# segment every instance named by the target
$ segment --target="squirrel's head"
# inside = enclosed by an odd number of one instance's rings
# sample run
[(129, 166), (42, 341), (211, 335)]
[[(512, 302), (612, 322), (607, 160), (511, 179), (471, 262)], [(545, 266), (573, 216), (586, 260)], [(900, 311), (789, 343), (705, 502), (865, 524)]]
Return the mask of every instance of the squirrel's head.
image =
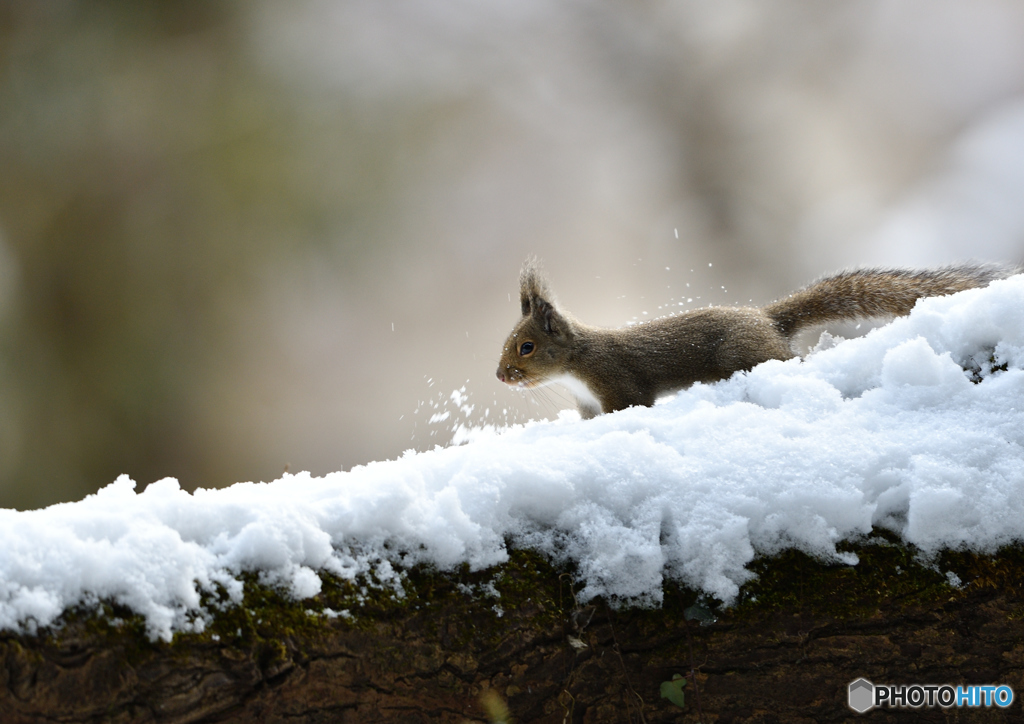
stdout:
[(571, 353), (574, 335), (572, 322), (556, 309), (553, 297), (539, 269), (536, 259), (530, 258), (524, 263), (520, 276), (520, 296), (522, 316), (505, 342), (496, 375), (500, 381), (519, 387), (530, 388), (544, 384), (565, 371), (565, 365)]

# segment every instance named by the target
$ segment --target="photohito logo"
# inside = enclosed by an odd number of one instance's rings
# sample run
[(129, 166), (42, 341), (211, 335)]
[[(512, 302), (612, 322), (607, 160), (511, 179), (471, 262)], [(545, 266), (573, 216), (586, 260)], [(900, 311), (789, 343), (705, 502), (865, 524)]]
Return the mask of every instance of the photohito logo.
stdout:
[(875, 707), (901, 708), (940, 707), (1009, 707), (1014, 699), (1014, 691), (1007, 685), (983, 685), (961, 686), (927, 684), (895, 685), (876, 685), (863, 678), (859, 678), (848, 685), (848, 706), (857, 713), (864, 713)]

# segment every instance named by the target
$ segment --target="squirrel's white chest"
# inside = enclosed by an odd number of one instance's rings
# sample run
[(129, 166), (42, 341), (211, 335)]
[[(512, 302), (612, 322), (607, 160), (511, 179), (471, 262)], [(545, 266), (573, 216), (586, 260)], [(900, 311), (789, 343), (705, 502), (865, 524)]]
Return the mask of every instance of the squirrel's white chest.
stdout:
[(581, 415), (585, 418), (594, 417), (602, 412), (602, 404), (586, 383), (574, 376), (566, 373), (549, 379), (545, 384), (556, 383), (566, 388), (574, 397), (577, 401)]

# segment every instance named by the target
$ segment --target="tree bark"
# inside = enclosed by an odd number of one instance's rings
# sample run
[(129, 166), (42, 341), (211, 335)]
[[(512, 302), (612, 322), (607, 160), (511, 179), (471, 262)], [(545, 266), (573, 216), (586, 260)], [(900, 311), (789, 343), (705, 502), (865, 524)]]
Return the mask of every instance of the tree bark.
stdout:
[[(0, 636), (0, 719), (5, 722), (490, 722), (792, 722), (1001, 721), (1022, 716), (1019, 698), (1008, 708), (922, 708), (912, 711), (878, 708), (859, 716), (847, 706), (847, 685), (859, 677), (886, 684), (1005, 684), (1024, 696), (1024, 555), (1018, 547), (988, 557), (951, 553), (924, 565), (902, 546), (878, 542), (853, 548), (862, 560), (856, 567), (826, 565), (794, 552), (754, 563), (760, 578), (745, 587), (736, 606), (722, 610), (685, 589), (667, 586), (662, 609), (612, 608), (603, 600), (577, 605), (572, 575), (527, 552), (517, 551), (508, 565), (482, 573), (410, 571), (402, 599), (383, 589), (328, 580), (317, 601), (294, 602), (249, 580), (245, 604), (221, 611), (204, 634), (179, 635), (169, 644), (148, 642), (140, 621), (109, 605), (105, 613), (69, 612), (60, 627), (33, 635)], [(686, 679), (683, 708), (660, 696), (661, 686), (678, 674)], [(329, 618), (321, 611), (345, 605), (353, 616)], [(951, 587), (946, 571), (959, 575), (961, 587)]]

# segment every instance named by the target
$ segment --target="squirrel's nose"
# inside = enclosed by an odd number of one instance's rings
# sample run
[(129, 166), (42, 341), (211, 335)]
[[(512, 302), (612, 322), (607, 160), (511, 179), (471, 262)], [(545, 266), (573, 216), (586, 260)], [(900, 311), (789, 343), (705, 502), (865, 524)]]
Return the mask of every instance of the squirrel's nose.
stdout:
[(499, 368), (496, 374), (496, 375), (500, 382), (505, 382), (506, 380), (504, 372)]

